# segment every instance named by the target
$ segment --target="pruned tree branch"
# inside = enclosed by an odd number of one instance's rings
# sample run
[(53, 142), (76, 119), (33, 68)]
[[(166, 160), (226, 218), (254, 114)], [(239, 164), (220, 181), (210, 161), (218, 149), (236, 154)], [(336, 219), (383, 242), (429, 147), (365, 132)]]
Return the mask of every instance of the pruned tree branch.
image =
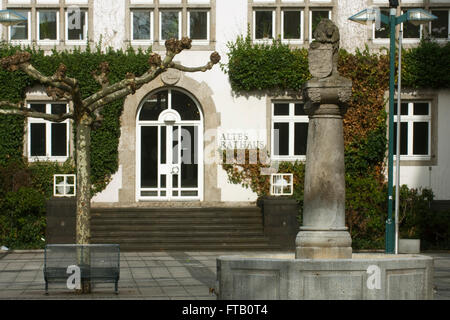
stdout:
[(130, 94), (135, 94), (133, 93), (145, 84), (150, 82), (169, 68), (174, 68), (184, 72), (196, 72), (200, 71), (204, 72), (211, 69), (216, 64), (220, 61), (221, 57), (217, 52), (213, 52), (210, 57), (210, 61), (206, 65), (198, 67), (187, 67), (173, 62), (173, 58), (179, 53), (185, 49), (190, 49), (192, 40), (186, 37), (185, 37), (180, 40), (172, 39), (167, 40), (165, 44), (166, 48), (166, 55), (163, 60), (158, 53), (152, 53), (149, 59), (149, 70), (140, 77), (136, 77), (132, 74), (127, 74), (126, 79), (106, 87), (100, 91), (83, 100), (83, 104), (88, 106), (90, 112), (93, 112), (97, 109), (117, 99), (123, 98)]
[(109, 63), (105, 61), (100, 64), (98, 69), (92, 72), (92, 75), (97, 82), (101, 85), (103, 89), (110, 85), (109, 78), (108, 80), (108, 75), (110, 71)]
[(82, 101), (78, 82), (77, 80), (66, 76), (67, 67), (63, 64), (60, 65), (53, 76), (49, 77), (44, 75), (31, 65), (31, 54), (28, 52), (22, 52), (18, 51), (14, 55), (0, 59), (0, 64), (3, 68), (12, 72), (19, 70), (24, 72), (31, 77), (37, 80), (42, 84), (48, 86), (46, 90), (47, 94), (55, 100), (61, 99), (63, 98), (73, 100), (75, 104)]
[(9, 115), (18, 115), (35, 118), (40, 118), (54, 122), (60, 122), (64, 121), (68, 119), (73, 119), (73, 113), (53, 114), (49, 114), (45, 113), (37, 112), (29, 108), (24, 107), (24, 102), (14, 103), (6, 101), (0, 101), (0, 114)]

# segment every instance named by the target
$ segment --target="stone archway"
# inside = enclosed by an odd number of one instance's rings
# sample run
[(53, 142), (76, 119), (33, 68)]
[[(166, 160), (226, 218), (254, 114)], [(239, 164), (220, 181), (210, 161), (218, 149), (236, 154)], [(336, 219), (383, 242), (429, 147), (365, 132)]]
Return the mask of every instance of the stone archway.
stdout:
[[(220, 127), (220, 115), (216, 110), (215, 104), (211, 97), (213, 93), (209, 86), (204, 82), (199, 82), (175, 70), (170, 70), (136, 91), (134, 95), (128, 96), (124, 103), (124, 109), (121, 119), (121, 136), (119, 146), (119, 165), (122, 169), (122, 187), (119, 191), (119, 206), (141, 206), (143, 203), (148, 206), (149, 202), (136, 202), (136, 119), (140, 103), (150, 92), (162, 88), (180, 88), (188, 92), (196, 98), (203, 112), (204, 120), (203, 128), (204, 134)], [(217, 163), (204, 163), (204, 189), (203, 202), (221, 202), (221, 190), (218, 188)], [(216, 152), (216, 142), (215, 137), (210, 137), (206, 136), (204, 140), (204, 157), (214, 157), (213, 153), (206, 155), (206, 151)]]

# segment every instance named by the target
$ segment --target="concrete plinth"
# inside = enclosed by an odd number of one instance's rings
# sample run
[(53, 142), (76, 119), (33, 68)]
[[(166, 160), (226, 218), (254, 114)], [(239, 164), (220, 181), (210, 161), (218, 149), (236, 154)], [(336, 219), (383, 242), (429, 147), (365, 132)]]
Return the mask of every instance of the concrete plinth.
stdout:
[(433, 259), (427, 256), (413, 255), (357, 254), (353, 254), (352, 259), (295, 259), (294, 254), (263, 254), (255, 255), (224, 256), (217, 258), (218, 298), (224, 300), (365, 300), (419, 300), (433, 299)]

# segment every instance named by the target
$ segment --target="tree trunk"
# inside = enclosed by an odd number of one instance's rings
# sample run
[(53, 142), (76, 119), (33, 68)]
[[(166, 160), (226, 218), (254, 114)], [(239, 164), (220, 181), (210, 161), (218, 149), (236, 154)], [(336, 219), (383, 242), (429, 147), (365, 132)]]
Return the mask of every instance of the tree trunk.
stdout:
[[(81, 119), (77, 124), (76, 155), (77, 181), (77, 202), (76, 225), (76, 240), (77, 244), (89, 244), (91, 235), (90, 228), (90, 206), (91, 194), (90, 171), (90, 143), (91, 135), (90, 120), (87, 115), (83, 115)], [(83, 259), (79, 254), (79, 265), (90, 266), (90, 258), (89, 251), (85, 250), (83, 253)], [(90, 293), (91, 287), (89, 279), (81, 281), (81, 293)]]

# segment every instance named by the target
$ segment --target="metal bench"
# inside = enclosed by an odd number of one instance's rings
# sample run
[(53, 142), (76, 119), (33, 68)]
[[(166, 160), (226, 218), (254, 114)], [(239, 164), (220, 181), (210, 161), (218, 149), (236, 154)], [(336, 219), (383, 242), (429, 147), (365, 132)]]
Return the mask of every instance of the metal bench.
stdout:
[(120, 248), (118, 244), (90, 244), (86, 245), (68, 244), (50, 244), (45, 246), (44, 259), (44, 267), (45, 293), (48, 294), (48, 284), (51, 282), (66, 282), (70, 276), (68, 269), (69, 266), (77, 266), (80, 270), (80, 277), (81, 282), (88, 281), (95, 283), (114, 282), (115, 286), (115, 293), (118, 294), (118, 284), (120, 273)]

